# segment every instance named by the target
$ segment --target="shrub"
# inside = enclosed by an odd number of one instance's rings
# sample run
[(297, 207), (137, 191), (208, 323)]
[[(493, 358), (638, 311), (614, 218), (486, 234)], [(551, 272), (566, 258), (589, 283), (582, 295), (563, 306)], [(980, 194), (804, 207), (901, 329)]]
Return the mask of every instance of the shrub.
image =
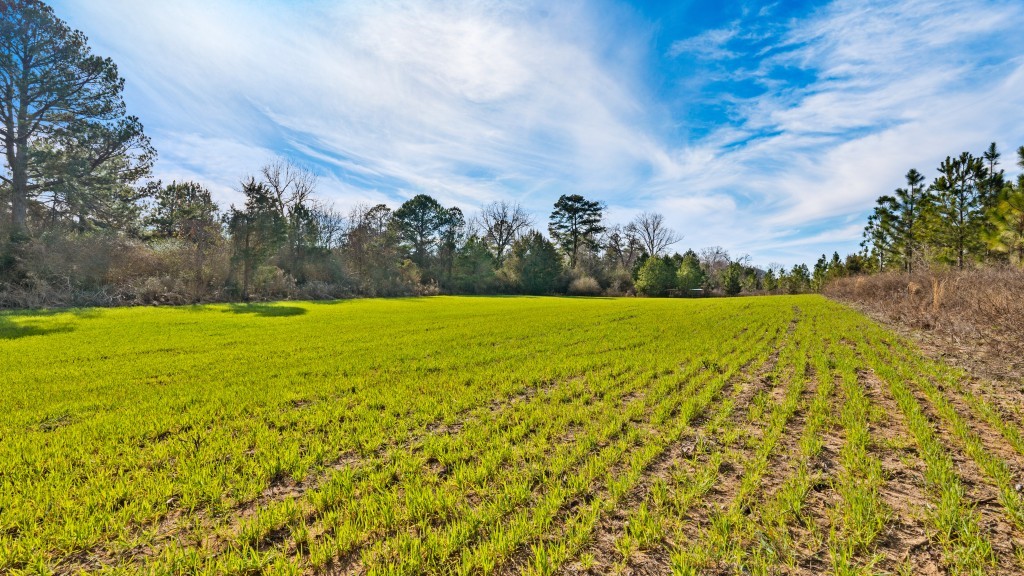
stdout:
[(635, 287), (639, 293), (648, 296), (663, 296), (676, 285), (676, 273), (673, 267), (662, 258), (652, 257), (646, 260), (638, 272)]
[(602, 289), (596, 279), (587, 276), (574, 279), (570, 284), (568, 290), (568, 294), (580, 296), (596, 296), (602, 294)]

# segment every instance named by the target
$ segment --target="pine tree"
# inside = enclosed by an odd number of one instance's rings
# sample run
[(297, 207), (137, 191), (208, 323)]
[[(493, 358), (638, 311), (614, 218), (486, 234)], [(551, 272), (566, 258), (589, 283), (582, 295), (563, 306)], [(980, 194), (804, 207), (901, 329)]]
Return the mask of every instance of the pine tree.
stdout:
[(932, 202), (935, 208), (931, 238), (934, 244), (946, 251), (946, 257), (962, 269), (971, 255), (978, 252), (981, 247), (981, 234), (984, 221), (982, 198), (979, 186), (986, 178), (986, 171), (981, 158), (977, 158), (967, 152), (963, 152), (958, 158), (947, 157), (941, 164), (939, 168), (940, 175), (931, 186)]
[(914, 260), (919, 251), (926, 216), (929, 205), (928, 198), (923, 186), (924, 178), (916, 169), (912, 169), (905, 175), (907, 188), (897, 188), (893, 196), (887, 195), (877, 198), (875, 211), (869, 218), (869, 222), (865, 232), (865, 245), (869, 246), (882, 267), (897, 266), (911, 272)]
[(703, 287), (706, 280), (706, 275), (700, 264), (698, 255), (692, 250), (687, 250), (682, 259), (677, 271), (677, 284), (678, 288), (684, 291), (686, 295), (690, 295), (692, 291)]
[(549, 232), (551, 236), (560, 247), (569, 260), (569, 268), (574, 269), (578, 261), (581, 249), (596, 246), (597, 235), (603, 232), (605, 228), (602, 224), (603, 207), (600, 202), (590, 201), (579, 195), (562, 195), (555, 204), (555, 210), (550, 214)]
[(83, 32), (74, 30), (56, 16), (52, 8), (37, 0), (6, 0), (0, 3), (0, 119), (0, 141), (8, 171), (0, 171), (0, 180), (9, 194), (11, 210), (9, 223), (11, 238), (22, 239), (27, 236), (30, 206), (40, 194), (51, 195), (50, 204), (82, 225), (110, 219), (103, 213), (112, 205), (121, 210), (135, 199), (122, 198), (130, 184), (149, 174), (156, 155), (137, 118), (127, 115), (122, 95), (124, 82), (112, 60), (93, 55)]

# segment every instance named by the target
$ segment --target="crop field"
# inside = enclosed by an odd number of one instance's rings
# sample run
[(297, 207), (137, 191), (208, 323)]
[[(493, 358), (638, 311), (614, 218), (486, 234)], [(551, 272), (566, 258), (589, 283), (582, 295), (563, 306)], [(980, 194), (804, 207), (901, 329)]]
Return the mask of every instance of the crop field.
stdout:
[(437, 298), (4, 313), (0, 319), (0, 574), (681, 574), (1024, 574), (1024, 397), (1019, 384), (997, 386), (921, 356), (911, 345), (853, 310), (817, 296), (722, 299)]

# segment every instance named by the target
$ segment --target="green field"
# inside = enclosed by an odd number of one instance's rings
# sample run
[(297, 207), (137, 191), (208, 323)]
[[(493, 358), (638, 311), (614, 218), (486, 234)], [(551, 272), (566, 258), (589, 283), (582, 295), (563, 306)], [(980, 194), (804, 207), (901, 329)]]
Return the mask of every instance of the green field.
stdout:
[(818, 296), (731, 299), (432, 298), (0, 314), (0, 573), (293, 574), (839, 574), (1022, 573), (1024, 429), (1020, 398), (923, 357), (910, 345), (861, 315)]

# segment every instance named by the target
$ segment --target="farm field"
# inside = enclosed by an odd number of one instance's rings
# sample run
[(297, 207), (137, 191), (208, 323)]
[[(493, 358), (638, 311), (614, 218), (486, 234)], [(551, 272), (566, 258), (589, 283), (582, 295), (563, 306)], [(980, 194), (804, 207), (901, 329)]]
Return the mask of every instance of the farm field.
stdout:
[(1024, 396), (1019, 386), (995, 385), (923, 357), (912, 346), (860, 314), (817, 295), (703, 300), (461, 297), (163, 308), (0, 313), (0, 574), (393, 574), (1024, 574)]

